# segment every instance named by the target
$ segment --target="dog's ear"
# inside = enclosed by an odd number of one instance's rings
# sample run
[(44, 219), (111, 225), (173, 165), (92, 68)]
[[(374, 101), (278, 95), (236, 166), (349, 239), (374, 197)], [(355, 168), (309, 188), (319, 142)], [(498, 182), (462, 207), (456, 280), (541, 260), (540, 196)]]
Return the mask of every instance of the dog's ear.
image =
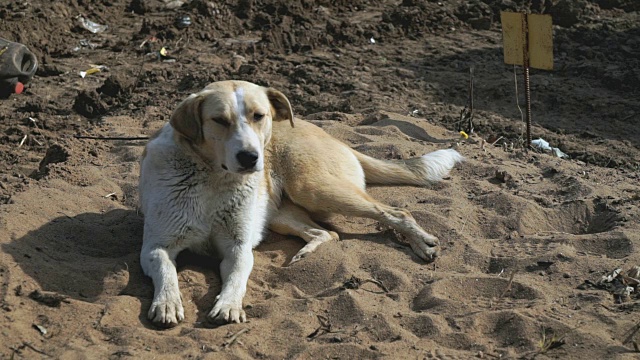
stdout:
[(170, 122), (174, 129), (183, 136), (195, 143), (201, 142), (203, 136), (202, 129), (201, 108), (203, 97), (202, 95), (192, 94), (181, 102), (177, 107), (170, 118)]
[(269, 100), (275, 112), (274, 116), (274, 120), (277, 121), (289, 120), (292, 128), (294, 127), (294, 117), (292, 108), (290, 103), (286, 96), (281, 92), (272, 88), (268, 88), (266, 91)]

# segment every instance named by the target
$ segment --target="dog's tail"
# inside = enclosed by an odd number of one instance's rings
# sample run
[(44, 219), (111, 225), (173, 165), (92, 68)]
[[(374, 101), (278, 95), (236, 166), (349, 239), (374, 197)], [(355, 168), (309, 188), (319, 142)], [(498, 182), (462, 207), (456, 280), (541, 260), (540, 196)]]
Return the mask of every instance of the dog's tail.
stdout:
[(451, 149), (433, 151), (420, 157), (406, 160), (381, 160), (370, 157), (353, 150), (365, 173), (366, 184), (391, 185), (425, 185), (429, 183), (438, 182), (448, 175), (451, 169), (458, 163), (463, 161), (464, 157), (455, 150)]

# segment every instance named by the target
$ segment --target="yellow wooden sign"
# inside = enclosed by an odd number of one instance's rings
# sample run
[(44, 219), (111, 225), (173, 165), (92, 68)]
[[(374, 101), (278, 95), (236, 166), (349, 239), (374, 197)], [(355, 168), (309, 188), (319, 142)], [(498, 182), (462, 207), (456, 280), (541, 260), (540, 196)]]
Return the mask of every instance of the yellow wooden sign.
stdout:
[(552, 20), (550, 15), (529, 14), (509, 12), (501, 12), (501, 18), (503, 38), (504, 54), (504, 60), (506, 64), (525, 66), (525, 46), (526, 48), (530, 67), (547, 70), (553, 70), (553, 43)]

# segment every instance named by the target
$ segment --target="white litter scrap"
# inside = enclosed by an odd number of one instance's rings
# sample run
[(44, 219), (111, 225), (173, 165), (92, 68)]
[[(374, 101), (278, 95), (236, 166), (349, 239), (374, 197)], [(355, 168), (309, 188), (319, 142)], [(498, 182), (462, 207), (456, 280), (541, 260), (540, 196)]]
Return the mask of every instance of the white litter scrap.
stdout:
[(171, 10), (180, 8), (183, 4), (184, 6), (185, 1), (179, 0), (164, 0), (165, 6), (166, 9), (170, 9)]
[(80, 26), (89, 31), (95, 34), (98, 33), (103, 32), (107, 30), (108, 26), (96, 23), (82, 16), (79, 16), (78, 19)]
[(562, 158), (566, 158), (570, 157), (559, 149), (560, 148), (551, 147), (549, 143), (540, 137), (539, 139), (533, 140), (531, 142), (532, 145), (542, 150), (547, 150), (553, 152), (557, 157)]
[(599, 282), (599, 283), (603, 283), (608, 282), (606, 283), (613, 282), (614, 279), (618, 277), (622, 270), (621, 268), (617, 268), (607, 275), (602, 276), (602, 277)]

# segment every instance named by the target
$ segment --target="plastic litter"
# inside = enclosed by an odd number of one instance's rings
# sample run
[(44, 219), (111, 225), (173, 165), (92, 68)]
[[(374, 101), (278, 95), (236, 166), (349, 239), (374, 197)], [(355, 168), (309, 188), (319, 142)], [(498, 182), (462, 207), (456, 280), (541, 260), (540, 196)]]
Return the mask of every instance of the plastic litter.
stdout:
[(168, 53), (165, 47), (162, 47), (158, 52), (159, 57), (160, 61), (165, 62), (174, 62), (178, 61), (173, 57), (168, 55)]
[(98, 47), (98, 44), (93, 43), (86, 39), (83, 39), (79, 42), (82, 47), (86, 47), (92, 49), (92, 50)]
[(43, 336), (47, 334), (48, 332), (46, 328), (40, 325), (34, 324), (33, 327), (39, 331)]
[(559, 149), (560, 148), (551, 147), (549, 143), (540, 137), (539, 139), (533, 140), (531, 141), (532, 145), (542, 150), (546, 150), (550, 151), (560, 158), (566, 158), (570, 157)]
[(78, 19), (80, 26), (89, 31), (95, 34), (96, 33), (104, 32), (109, 27), (106, 25), (104, 25), (96, 23), (82, 16), (79, 16)]
[(92, 65), (92, 67), (84, 71), (80, 71), (79, 74), (82, 78), (84, 78), (89, 75), (100, 72), (103, 70), (107, 69), (107, 67), (103, 65)]
[(188, 27), (192, 25), (192, 20), (190, 16), (188, 15), (179, 15), (175, 20), (174, 25), (179, 29), (183, 29)]
[(25, 45), (0, 38), (0, 98), (7, 98), (12, 94), (19, 94), (23, 92), (25, 84), (29, 82), (35, 74), (38, 67), (38, 61), (35, 56)]
[(181, 0), (177, 0), (167, 1), (165, 0), (165, 8), (170, 10), (180, 8), (185, 2)]
[(376, 41), (372, 36), (369, 40), (369, 41), (371, 44), (375, 44), (376, 42)]
[(91, 50), (93, 50), (97, 48), (98, 46), (98, 44), (93, 43), (86, 39), (82, 39), (79, 43), (79, 46), (74, 47), (73, 49), (74, 51), (78, 51), (82, 49), (83, 48), (87, 48)]
[(640, 290), (640, 280), (637, 278), (640, 273), (640, 266), (634, 266), (626, 272), (622, 272), (622, 268), (617, 268), (605, 275), (604, 275), (598, 280), (594, 282), (587, 280), (582, 284), (578, 286), (578, 289), (584, 290), (593, 289), (601, 289), (609, 291), (614, 297), (616, 303), (624, 303), (632, 298), (637, 301), (638, 295), (638, 290)]

